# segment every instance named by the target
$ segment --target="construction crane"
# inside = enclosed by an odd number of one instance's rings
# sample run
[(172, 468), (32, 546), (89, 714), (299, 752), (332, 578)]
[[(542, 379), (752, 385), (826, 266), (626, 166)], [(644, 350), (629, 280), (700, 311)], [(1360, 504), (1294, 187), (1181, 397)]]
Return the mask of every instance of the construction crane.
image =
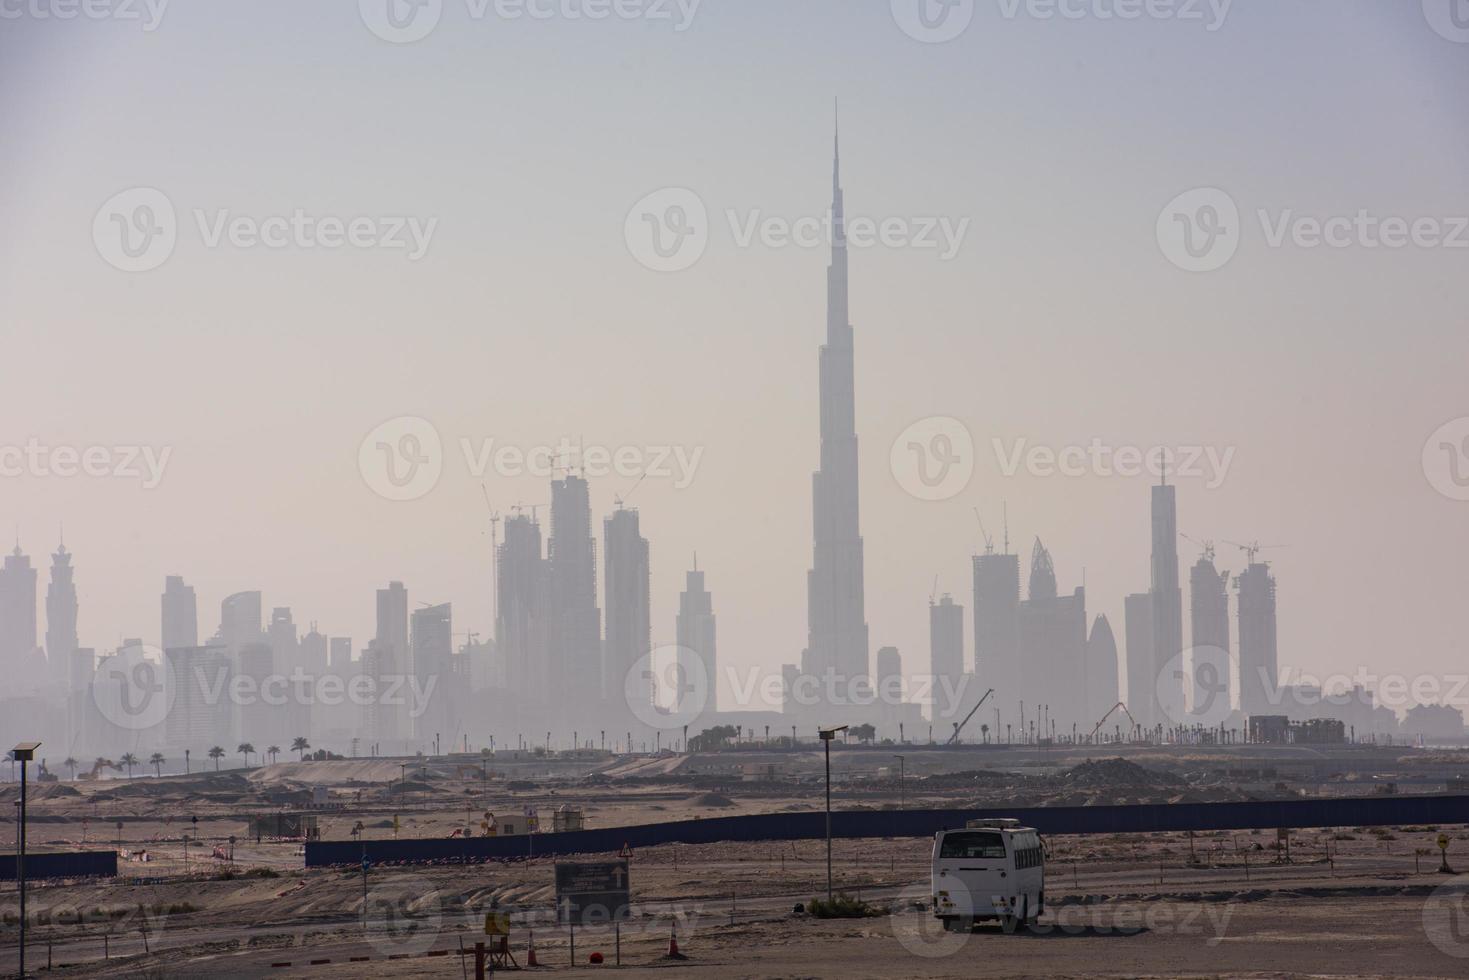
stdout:
[(979, 526), (980, 531), (985, 544), (985, 555), (994, 555), (994, 543), (993, 539), (988, 533), (985, 527), (978, 507), (976, 506), (973, 511)]
[(1106, 713), (1096, 726), (1088, 737), (1088, 741), (1094, 740), (1097, 734), (1111, 717), (1120, 709), (1129, 719), (1132, 723), (1134, 729), (1140, 727), (1135, 718), (1131, 715), (1124, 702), (1119, 701), (1115, 706)]
[(1186, 534), (1180, 532), (1180, 537), (1200, 548), (1204, 559), (1210, 563), (1214, 562), (1216, 555), (1216, 549), (1215, 542), (1211, 540), (1205, 541), (1199, 541)]
[(1225, 541), (1225, 543), (1237, 548), (1247, 553), (1249, 565), (1255, 564), (1257, 556), (1262, 550), (1272, 550), (1289, 547), (1289, 545), (1262, 545), (1257, 542), (1246, 544)]
[(988, 698), (995, 693), (994, 689), (989, 689), (976, 705), (969, 712), (962, 721), (954, 724), (954, 730), (946, 745), (952, 745), (956, 744), (963, 728), (967, 724), (983, 705)]

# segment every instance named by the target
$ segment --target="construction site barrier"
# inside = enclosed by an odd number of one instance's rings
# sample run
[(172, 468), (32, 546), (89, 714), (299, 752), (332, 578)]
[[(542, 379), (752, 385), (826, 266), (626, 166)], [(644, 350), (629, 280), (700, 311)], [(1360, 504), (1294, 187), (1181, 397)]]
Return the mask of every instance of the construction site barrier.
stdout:
[[(50, 879), (94, 877), (115, 877), (117, 873), (117, 853), (113, 850), (101, 851), (46, 853), (27, 853), (25, 859), (25, 873), (28, 881)], [(16, 856), (12, 853), (7, 855), (0, 855), (0, 881), (13, 881), (17, 879)]]

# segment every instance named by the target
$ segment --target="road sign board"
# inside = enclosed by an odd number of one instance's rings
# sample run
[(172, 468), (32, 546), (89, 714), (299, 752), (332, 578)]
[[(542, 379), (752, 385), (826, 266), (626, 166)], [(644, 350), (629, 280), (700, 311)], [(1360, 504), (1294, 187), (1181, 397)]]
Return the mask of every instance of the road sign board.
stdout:
[(570, 921), (578, 925), (592, 925), (625, 919), (628, 913), (629, 899), (629, 863), (625, 860), (611, 862), (557, 863), (555, 867), (557, 906), (561, 922)]
[(1446, 851), (1450, 845), (1450, 837), (1445, 833), (1441, 833), (1438, 838), (1437, 842), (1440, 849)]

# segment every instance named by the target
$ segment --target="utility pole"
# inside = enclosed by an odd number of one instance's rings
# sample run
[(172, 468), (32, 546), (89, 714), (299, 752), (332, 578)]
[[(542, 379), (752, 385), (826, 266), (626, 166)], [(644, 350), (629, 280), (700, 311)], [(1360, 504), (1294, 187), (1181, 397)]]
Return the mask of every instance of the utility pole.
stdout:
[(29, 762), (33, 760), (35, 751), (39, 746), (40, 742), (27, 742), (16, 745), (11, 756), (21, 766), (21, 780), (17, 842), (17, 875), (19, 891), (19, 916), (20, 920), (19, 941), (19, 975), (21, 980), (25, 978), (25, 950), (27, 923), (26, 918), (26, 883), (24, 867), (26, 836), (27, 771)]

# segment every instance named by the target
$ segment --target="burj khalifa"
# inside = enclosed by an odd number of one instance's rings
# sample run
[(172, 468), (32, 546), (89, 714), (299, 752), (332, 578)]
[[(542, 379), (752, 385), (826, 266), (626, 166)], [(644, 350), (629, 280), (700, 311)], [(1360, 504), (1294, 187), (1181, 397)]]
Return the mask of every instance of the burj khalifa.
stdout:
[(814, 560), (808, 575), (808, 642), (801, 667), (805, 675), (824, 678), (832, 674), (842, 686), (869, 676), (869, 635), (865, 617), (863, 541), (859, 531), (858, 442), (855, 426), (854, 335), (849, 319), (848, 261), (838, 132), (834, 148), (831, 263), (828, 272), (827, 337), (820, 353), (820, 467), (813, 477)]

